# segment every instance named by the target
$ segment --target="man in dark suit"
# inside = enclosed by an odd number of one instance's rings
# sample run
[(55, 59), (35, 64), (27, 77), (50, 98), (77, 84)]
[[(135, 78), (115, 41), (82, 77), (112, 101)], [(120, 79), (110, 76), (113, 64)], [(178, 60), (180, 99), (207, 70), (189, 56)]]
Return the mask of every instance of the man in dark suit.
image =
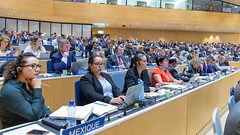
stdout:
[(109, 68), (113, 66), (117, 66), (121, 68), (128, 68), (127, 60), (125, 58), (122, 54), (123, 52), (123, 48), (120, 46), (116, 46), (115, 49), (115, 54), (108, 57), (107, 62), (107, 68)]
[(130, 44), (129, 42), (127, 49), (125, 49), (123, 55), (126, 56), (126, 55), (128, 56), (132, 55), (131, 56), (136, 54), (136, 52), (135, 52), (133, 47), (131, 42)]
[(113, 44), (111, 41), (108, 45), (108, 49), (106, 50), (105, 51), (105, 58), (106, 58), (111, 55), (114, 55), (115, 51), (114, 53)]
[(88, 58), (89, 54), (90, 56), (90, 51), (92, 50), (93, 46), (88, 44), (88, 43), (87, 39), (83, 39), (83, 43), (78, 46), (78, 51), (83, 53), (82, 54), (81, 56), (85, 57), (83, 58)]
[(169, 64), (167, 68), (172, 76), (174, 78), (178, 80), (184, 80), (182, 81), (187, 82), (191, 79), (190, 78), (184, 77), (178, 74), (177, 70), (175, 69), (178, 65), (179, 61), (178, 58), (174, 57), (171, 57), (169, 60)]
[(239, 135), (240, 133), (240, 125), (239, 127), (240, 123), (240, 102), (237, 102), (230, 111), (229, 113), (225, 124), (224, 135)]
[(194, 58), (195, 52), (194, 50), (191, 50), (189, 56), (188, 54), (187, 58), (189, 61)]
[(219, 59), (219, 66), (229, 66), (229, 64), (227, 60), (226, 62), (226, 58), (223, 56), (220, 56)]
[(68, 40), (64, 39), (61, 39), (59, 43), (59, 51), (54, 54), (53, 54), (52, 58), (53, 70), (54, 71), (57, 73), (62, 73), (63, 70), (70, 70), (71, 66), (72, 61), (73, 62), (76, 62), (76, 60), (72, 52), (69, 52), (70, 48), (70, 44)]
[(153, 55), (153, 49), (149, 48), (146, 49), (146, 56), (148, 65), (149, 64), (156, 63), (155, 58), (156, 57), (153, 57), (152, 53)]

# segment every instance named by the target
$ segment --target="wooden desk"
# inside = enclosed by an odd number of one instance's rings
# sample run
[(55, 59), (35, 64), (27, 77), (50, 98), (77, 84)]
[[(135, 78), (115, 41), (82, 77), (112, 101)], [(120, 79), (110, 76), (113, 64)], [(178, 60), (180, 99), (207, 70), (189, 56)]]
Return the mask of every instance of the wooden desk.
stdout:
[(240, 68), (240, 62), (229, 62), (230, 67), (231, 66), (235, 66), (239, 68)]

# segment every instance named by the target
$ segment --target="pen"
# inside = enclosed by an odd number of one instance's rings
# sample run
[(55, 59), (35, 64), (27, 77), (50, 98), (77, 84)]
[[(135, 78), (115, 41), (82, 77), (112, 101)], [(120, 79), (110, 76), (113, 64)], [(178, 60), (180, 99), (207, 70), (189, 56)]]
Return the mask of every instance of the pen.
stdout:
[(51, 85), (49, 85), (42, 83), (41, 84), (41, 85), (49, 87)]
[(95, 103), (95, 104), (103, 106), (107, 106), (107, 105), (99, 103)]

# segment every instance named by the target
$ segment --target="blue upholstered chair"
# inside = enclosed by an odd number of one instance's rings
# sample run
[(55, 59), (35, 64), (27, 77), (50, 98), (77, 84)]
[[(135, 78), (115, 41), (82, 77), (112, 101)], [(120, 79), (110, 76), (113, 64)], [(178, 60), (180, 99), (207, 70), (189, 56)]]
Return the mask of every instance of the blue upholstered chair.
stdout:
[(234, 95), (233, 95), (229, 97), (228, 102), (229, 111), (232, 109), (235, 104), (235, 99)]
[(122, 91), (124, 86), (124, 82), (126, 73), (125, 72), (123, 73), (116, 73), (112, 74), (112, 76), (111, 77), (116, 86)]
[(230, 96), (234, 95), (234, 87), (233, 87), (231, 88), (230, 89)]
[(214, 135), (223, 135), (223, 133), (220, 119), (219, 114), (218, 108), (215, 108), (213, 112), (212, 117), (213, 125)]
[(52, 60), (48, 60), (47, 63), (47, 73), (52, 73)]
[(80, 80), (79, 80), (75, 82), (75, 105), (78, 106), (82, 106), (83, 105), (81, 97), (80, 86)]

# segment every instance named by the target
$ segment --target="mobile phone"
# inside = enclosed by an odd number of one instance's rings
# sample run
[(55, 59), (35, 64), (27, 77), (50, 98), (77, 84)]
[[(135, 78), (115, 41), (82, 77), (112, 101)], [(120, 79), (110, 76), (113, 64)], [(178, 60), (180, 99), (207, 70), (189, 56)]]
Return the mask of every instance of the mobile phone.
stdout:
[(27, 135), (45, 135), (49, 133), (49, 131), (42, 130), (34, 129), (32, 130), (28, 132), (27, 131)]

